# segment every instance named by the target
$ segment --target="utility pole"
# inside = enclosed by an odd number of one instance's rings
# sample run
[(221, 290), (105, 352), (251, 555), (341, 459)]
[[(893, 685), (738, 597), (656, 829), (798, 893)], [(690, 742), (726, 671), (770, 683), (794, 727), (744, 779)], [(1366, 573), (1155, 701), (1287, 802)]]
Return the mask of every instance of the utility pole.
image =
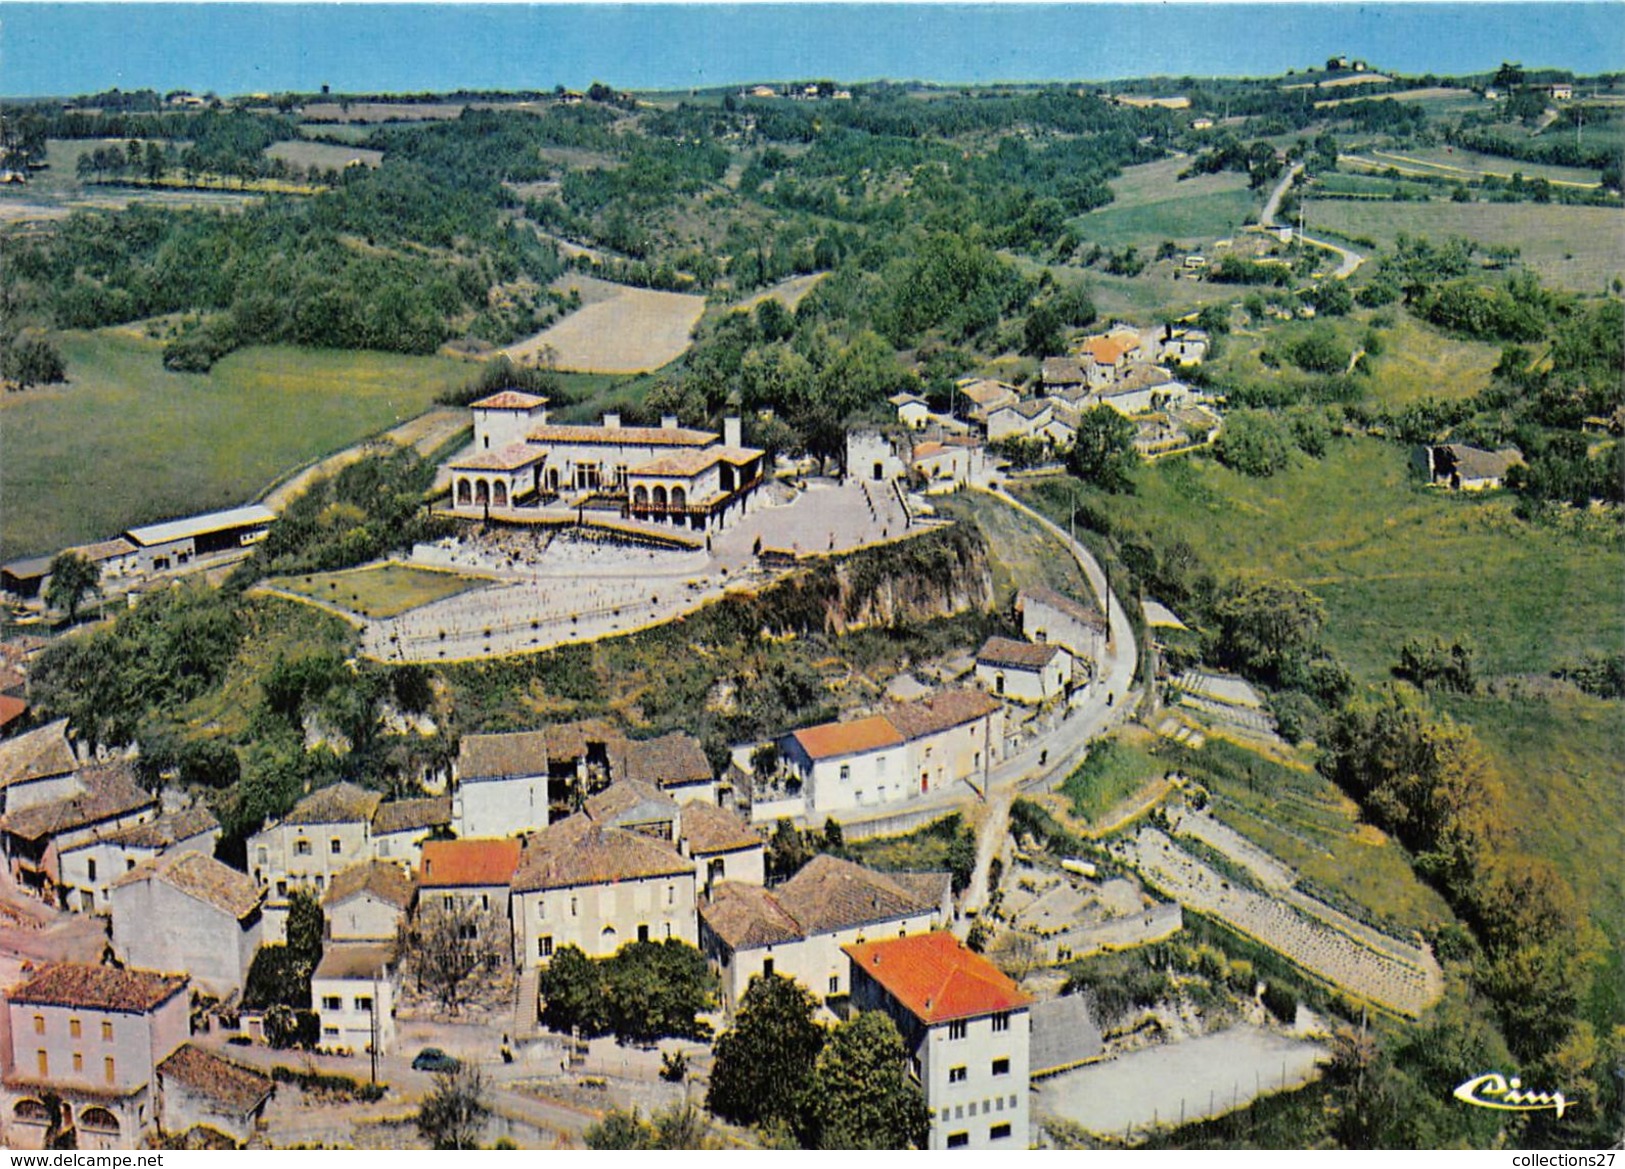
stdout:
[(371, 999), (369, 1012), (370, 1040), (369, 1046), (371, 1083), (377, 1085), (379, 1034), (378, 1001), (379, 993), (378, 980), (375, 972), (372, 989), (374, 993)]

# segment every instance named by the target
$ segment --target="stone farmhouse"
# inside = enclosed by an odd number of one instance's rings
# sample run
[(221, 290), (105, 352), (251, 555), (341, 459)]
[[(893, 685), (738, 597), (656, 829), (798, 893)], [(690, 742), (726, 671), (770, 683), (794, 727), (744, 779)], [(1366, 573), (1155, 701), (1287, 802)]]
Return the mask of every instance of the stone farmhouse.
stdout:
[(512, 837), (496, 839), (463, 839), (425, 842), (416, 881), (419, 916), (440, 912), (469, 913), (470, 940), (477, 940), (482, 930), (489, 929), (509, 934), (509, 892), (521, 854), (521, 840)]
[(574, 945), (593, 958), (613, 955), (625, 942), (673, 938), (696, 943), (696, 891), (707, 882), (761, 880), (765, 870), (763, 844), (759, 836), (730, 813), (707, 803), (694, 801), (680, 805), (649, 785), (624, 780), (591, 798), (580, 811), (526, 838), (512, 883), (512, 914), (516, 960), (524, 970), (543, 966), (560, 947)]
[(375, 860), (356, 865), (332, 878), (322, 903), (325, 915), (327, 935), (334, 942), (386, 942), (395, 939), (400, 924), (410, 910), (416, 895), (413, 873), (399, 861)]
[(800, 780), (805, 813), (817, 818), (834, 811), (885, 804), (938, 790), (959, 781), (980, 784), (1003, 751), (1004, 707), (987, 695), (971, 690), (948, 690), (916, 702), (891, 704), (882, 713), (850, 721), (823, 724), (786, 734), (777, 742), (783, 767)]
[(198, 851), (171, 851), (126, 873), (114, 882), (111, 894), (112, 947), (116, 958), (129, 967), (187, 972), (199, 989), (226, 1000), (241, 992), (265, 931), (261, 909), (265, 892), (251, 877)]
[(42, 1097), (54, 1093), (62, 1103), (62, 1120), (74, 1134), (80, 1150), (134, 1149), (156, 1131), (180, 1136), (199, 1124), (242, 1142), (251, 1134), (274, 1087), (269, 1078), (189, 1044), (188, 978), (144, 970), (62, 963), (49, 965), (7, 993), (5, 1037), (0, 1044), (0, 1100), (8, 1148), (43, 1148), (51, 1115)]
[(60, 851), (60, 864), (64, 885), (79, 891), (79, 911), (107, 913), (111, 908), (111, 889), (116, 880), (142, 864), (173, 853), (196, 852), (212, 856), (222, 831), (218, 821), (208, 809), (197, 804), (132, 826), (97, 835)]
[(995, 695), (1030, 705), (1041, 705), (1065, 696), (1073, 676), (1072, 655), (1061, 644), (1036, 644), (995, 636), (989, 638), (977, 652), (975, 669), (977, 680)]
[(1521, 451), (1511, 447), (1492, 452), (1463, 444), (1445, 444), (1434, 446), (1419, 446), (1413, 451), (1412, 462), (1431, 486), (1460, 491), (1498, 490), (1503, 484), (1507, 473), (1513, 466), (1525, 463)]
[(774, 973), (795, 979), (820, 1001), (850, 993), (849, 965), (840, 947), (872, 937), (901, 936), (947, 926), (952, 917), (950, 878), (948, 873), (882, 873), (821, 853), (786, 882), (772, 889), (736, 881), (721, 881), (699, 908), (700, 947), (720, 975), (723, 1011), (733, 1014), (753, 977)]
[(573, 508), (590, 500), (618, 508), (624, 518), (685, 528), (699, 532), (718, 530), (744, 514), (765, 473), (766, 452), (742, 445), (740, 419), (725, 419), (723, 434), (680, 427), (676, 416), (666, 416), (658, 427), (623, 426), (619, 414), (606, 414), (599, 426), (548, 423), (546, 399), (509, 389), (472, 403), (474, 442), (472, 451), (449, 461), (452, 514), (523, 520), (517, 510), (562, 502)]
[(1029, 997), (988, 960), (968, 949), (950, 933), (939, 932), (845, 945), (843, 949), (850, 962), (851, 1004), (855, 1010), (884, 1010), (898, 1027), (931, 1116), (928, 1149), (1026, 1149), (1030, 1138)]
[(607, 723), (589, 720), (523, 732), (464, 736), (453, 770), (452, 823), (459, 837), (498, 836), (539, 830), (570, 812), (578, 800), (620, 779), (651, 784), (679, 800), (699, 799), (716, 802), (715, 778), (700, 742), (681, 731), (648, 740), (632, 740)]
[(1072, 658), (1072, 682), (1086, 682), (1093, 675), (1111, 636), (1104, 616), (1094, 607), (1041, 585), (1019, 590), (1016, 603), (1022, 622), (1023, 634), (1031, 643), (1056, 645), (1065, 649)]
[(268, 892), (266, 904), (267, 942), (281, 941), (290, 890), (302, 887), (321, 899), (339, 874), (365, 862), (382, 859), (410, 863), (424, 840), (447, 825), (451, 808), (444, 798), (384, 802), (381, 794), (344, 781), (304, 796), (282, 820), (271, 822), (248, 841), (247, 856), (251, 874)]
[[(78, 887), (66, 882), (61, 858), (92, 842), (156, 817), (158, 801), (137, 782), (131, 763), (121, 760), (82, 767), (68, 776), (57, 775), (35, 782), (7, 786), (7, 810), (0, 820), (0, 845), (15, 886), (53, 905), (89, 912), (96, 908), (96, 886)], [(63, 788), (59, 784), (69, 787), (68, 793), (18, 807), (17, 802)]]

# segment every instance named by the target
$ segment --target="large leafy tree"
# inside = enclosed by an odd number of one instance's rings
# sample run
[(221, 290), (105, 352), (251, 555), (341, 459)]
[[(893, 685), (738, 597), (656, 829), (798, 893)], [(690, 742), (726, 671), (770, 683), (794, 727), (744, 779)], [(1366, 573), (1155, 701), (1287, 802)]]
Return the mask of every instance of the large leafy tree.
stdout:
[(927, 1140), (930, 1116), (921, 1090), (905, 1072), (906, 1049), (893, 1021), (882, 1012), (862, 1012), (836, 1028), (817, 1058), (807, 1094), (801, 1137), (807, 1147), (830, 1149), (902, 1149), (923, 1147)]
[(96, 591), (100, 584), (100, 572), (96, 565), (85, 557), (75, 552), (61, 552), (51, 561), (45, 595), (46, 603), (67, 613), (70, 623), (77, 619), (79, 608), (85, 596)]
[(1273, 680), (1308, 662), (1317, 650), (1326, 621), (1325, 607), (1317, 596), (1286, 580), (1269, 579), (1234, 584), (1214, 607), (1220, 630), (1218, 650), (1225, 663), (1256, 677)]
[(814, 1021), (815, 1002), (810, 993), (794, 980), (775, 974), (752, 977), (733, 1028), (718, 1038), (706, 1107), (721, 1117), (739, 1124), (797, 1123), (819, 1053), (823, 1048), (827, 1032)]
[(437, 1150), (474, 1149), (489, 1111), (485, 1098), (484, 1076), (476, 1064), (464, 1063), (455, 1070), (435, 1073), (433, 1091), (424, 1099), (416, 1120), (419, 1131)]
[(1133, 491), (1132, 469), (1138, 464), (1138, 455), (1133, 445), (1135, 425), (1109, 406), (1098, 406), (1081, 416), (1073, 446), (1067, 456), (1067, 469), (1073, 475), (1112, 493), (1129, 493)]

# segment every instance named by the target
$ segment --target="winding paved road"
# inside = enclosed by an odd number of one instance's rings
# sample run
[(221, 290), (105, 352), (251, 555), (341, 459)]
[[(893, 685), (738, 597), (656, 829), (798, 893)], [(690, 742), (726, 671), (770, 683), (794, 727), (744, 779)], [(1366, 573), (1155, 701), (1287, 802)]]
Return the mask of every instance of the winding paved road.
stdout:
[[(1304, 235), (1301, 231), (1296, 233), (1299, 242), (1331, 251), (1340, 257), (1339, 267), (1332, 273), (1332, 279), (1347, 280), (1365, 260), (1363, 256), (1339, 245)], [(1283, 225), (1276, 222), (1281, 202), (1294, 179), (1304, 170), (1303, 164), (1299, 163), (1290, 168), (1271, 193), (1261, 214), (1260, 225), (1264, 230), (1273, 230)]]

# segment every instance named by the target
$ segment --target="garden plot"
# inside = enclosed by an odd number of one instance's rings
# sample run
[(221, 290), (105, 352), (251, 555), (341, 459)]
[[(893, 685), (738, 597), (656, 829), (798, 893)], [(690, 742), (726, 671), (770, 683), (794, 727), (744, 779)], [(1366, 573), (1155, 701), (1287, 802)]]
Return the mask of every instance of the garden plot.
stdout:
[[(1192, 909), (1209, 914), (1280, 953), (1299, 967), (1338, 988), (1399, 1014), (1416, 1017), (1442, 993), (1438, 968), (1426, 950), (1390, 939), (1337, 914), (1334, 918), (1343, 929), (1325, 923), (1335, 912), (1321, 905), (1312, 920), (1287, 905), (1234, 882), (1178, 847), (1165, 833), (1147, 827), (1113, 849), (1163, 893)], [(1312, 900), (1294, 891), (1288, 897), (1301, 907)]]

